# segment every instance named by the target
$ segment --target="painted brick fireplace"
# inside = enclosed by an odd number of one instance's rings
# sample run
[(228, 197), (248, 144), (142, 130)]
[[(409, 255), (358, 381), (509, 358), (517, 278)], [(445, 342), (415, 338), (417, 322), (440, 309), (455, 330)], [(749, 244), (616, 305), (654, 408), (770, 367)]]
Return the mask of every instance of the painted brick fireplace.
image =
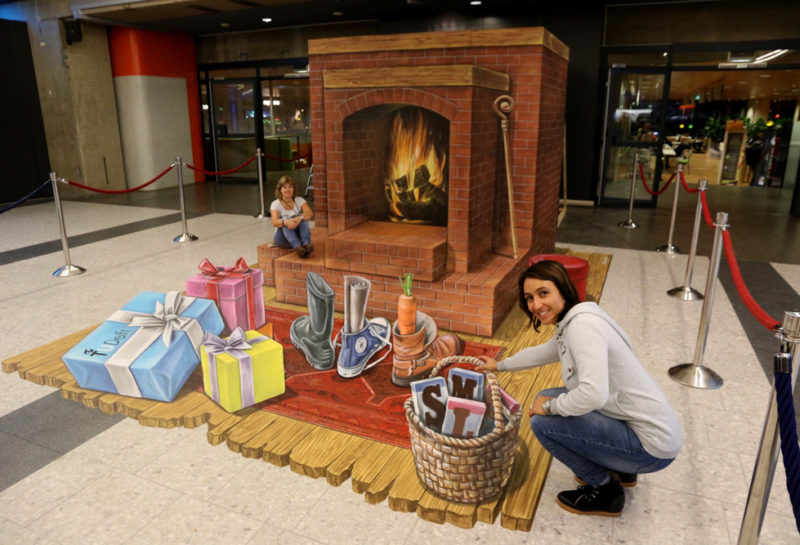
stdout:
[[(398, 276), (406, 271), (414, 274), (414, 290), (420, 309), (434, 317), (440, 328), (478, 335), (491, 335), (517, 299), (516, 280), (531, 255), (554, 250), (564, 132), (563, 124), (568, 49), (544, 28), (509, 29), (370, 36), (310, 40), (309, 47), (315, 209), (314, 256), (306, 259), (266, 245), (259, 247), (259, 261), (267, 285), (275, 285), (277, 301), (306, 304), (305, 275), (310, 269), (321, 274), (337, 293), (336, 309), (343, 310), (343, 275), (356, 273), (373, 281), (367, 316), (395, 317), (397, 296), (401, 293)], [(386, 166), (393, 121), (400, 111), (435, 120), (442, 167), (436, 191), (443, 221), (398, 222), (387, 210)], [(511, 174), (518, 258), (513, 257), (503, 138), (499, 117), (492, 108), (496, 98), (508, 94), (516, 105), (508, 116)], [(417, 171), (417, 183), (436, 178), (427, 169)]]

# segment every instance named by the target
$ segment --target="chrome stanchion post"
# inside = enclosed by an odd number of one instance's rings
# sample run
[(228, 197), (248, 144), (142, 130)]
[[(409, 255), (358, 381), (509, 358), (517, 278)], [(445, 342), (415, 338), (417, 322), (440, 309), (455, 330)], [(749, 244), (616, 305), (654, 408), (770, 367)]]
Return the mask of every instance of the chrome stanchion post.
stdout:
[(183, 182), (183, 173), (182, 169), (183, 163), (181, 157), (177, 157), (174, 165), (177, 166), (178, 187), (178, 191), (181, 219), (183, 232), (172, 240), (174, 241), (182, 243), (184, 242), (197, 240), (198, 237), (188, 232), (186, 216), (185, 205)]
[[(757, 545), (772, 485), (779, 454), (779, 436), (777, 399), (774, 381), (773, 382), (763, 430), (753, 472), (737, 545)], [(790, 361), (797, 361), (800, 343), (800, 311), (785, 311), (782, 325), (775, 333), (782, 343), (774, 361), (776, 368), (785, 365), (790, 365)], [(796, 386), (797, 374), (797, 364), (792, 371), (792, 389)]]
[(706, 191), (708, 182), (707, 180), (699, 180), (697, 190), (697, 203), (691, 245), (683, 284), (679, 287), (673, 288), (667, 291), (668, 295), (688, 301), (703, 299), (703, 295), (698, 291), (691, 287), (691, 283), (701, 221), (702, 221), (702, 194)]
[(623, 222), (619, 222), (618, 226), (625, 228), (632, 229), (638, 228), (638, 224), (632, 219), (632, 215), (634, 204), (636, 185), (636, 179), (639, 162), (639, 156), (637, 152), (634, 156), (633, 173), (630, 192), (630, 199), (627, 219)]
[(722, 251), (722, 232), (727, 229), (728, 213), (718, 211), (717, 216), (716, 227), (705, 289), (706, 296), (703, 302), (697, 340), (693, 362), (676, 365), (669, 369), (669, 376), (674, 380), (685, 385), (701, 389), (715, 389), (721, 387), (724, 380), (712, 370), (702, 365), (702, 360), (706, 346), (714, 297)]
[(65, 259), (65, 265), (52, 273), (53, 276), (60, 277), (76, 276), (84, 273), (86, 269), (71, 263), (67, 236), (66, 232), (64, 219), (58, 186), (59, 179), (57, 177), (55, 172), (50, 172), (49, 177), (51, 182), (60, 230), (60, 235), (62, 247)]
[(679, 248), (672, 244), (677, 211), (680, 188), (680, 182), (682, 174), (682, 165), (678, 164), (675, 174), (675, 187), (672, 208), (670, 224), (667, 243), (655, 249), (658, 252), (665, 252), (670, 255), (681, 253)]
[(267, 217), (265, 210), (263, 170), (262, 169), (262, 156), (263, 156), (261, 148), (257, 148), (256, 154), (257, 156), (258, 180), (259, 186), (260, 212), (254, 215), (254, 217), (262, 219)]

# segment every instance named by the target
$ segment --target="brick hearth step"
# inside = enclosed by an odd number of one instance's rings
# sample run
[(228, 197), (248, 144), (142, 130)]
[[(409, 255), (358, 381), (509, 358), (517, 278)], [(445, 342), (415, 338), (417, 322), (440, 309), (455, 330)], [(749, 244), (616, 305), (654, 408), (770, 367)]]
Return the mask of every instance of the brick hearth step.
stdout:
[(395, 278), (404, 273), (413, 273), (415, 280), (435, 281), (445, 274), (447, 257), (447, 236), (445, 227), (372, 221), (368, 221), (357, 226), (327, 237), (325, 252), (325, 264), (327, 268), (359, 274), (373, 274)]

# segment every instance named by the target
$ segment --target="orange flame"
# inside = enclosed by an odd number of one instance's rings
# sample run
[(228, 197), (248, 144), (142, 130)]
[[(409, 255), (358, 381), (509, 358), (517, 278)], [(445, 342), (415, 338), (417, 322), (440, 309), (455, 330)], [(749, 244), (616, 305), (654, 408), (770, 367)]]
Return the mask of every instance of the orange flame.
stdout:
[[(402, 211), (402, 202), (428, 204), (432, 199), (431, 192), (425, 190), (424, 186), (433, 185), (440, 193), (444, 190), (446, 154), (438, 152), (433, 139), (429, 134), (429, 125), (420, 109), (413, 120), (398, 113), (394, 117), (392, 127), (391, 148), (387, 162), (386, 176), (384, 181), (389, 207), (389, 214), (392, 221), (423, 223), (427, 221), (419, 218), (408, 218)], [(417, 179), (417, 175), (427, 169), (427, 180)]]

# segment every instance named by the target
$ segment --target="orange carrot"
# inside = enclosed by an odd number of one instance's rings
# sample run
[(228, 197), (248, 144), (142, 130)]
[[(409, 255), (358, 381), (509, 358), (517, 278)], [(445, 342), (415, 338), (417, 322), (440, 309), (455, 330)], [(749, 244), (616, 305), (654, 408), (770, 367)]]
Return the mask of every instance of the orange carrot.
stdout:
[(400, 279), (402, 288), (404, 293), (398, 297), (398, 330), (401, 335), (407, 335), (415, 332), (415, 317), (417, 305), (415, 297), (411, 293), (411, 282), (414, 274), (409, 273), (405, 273)]

